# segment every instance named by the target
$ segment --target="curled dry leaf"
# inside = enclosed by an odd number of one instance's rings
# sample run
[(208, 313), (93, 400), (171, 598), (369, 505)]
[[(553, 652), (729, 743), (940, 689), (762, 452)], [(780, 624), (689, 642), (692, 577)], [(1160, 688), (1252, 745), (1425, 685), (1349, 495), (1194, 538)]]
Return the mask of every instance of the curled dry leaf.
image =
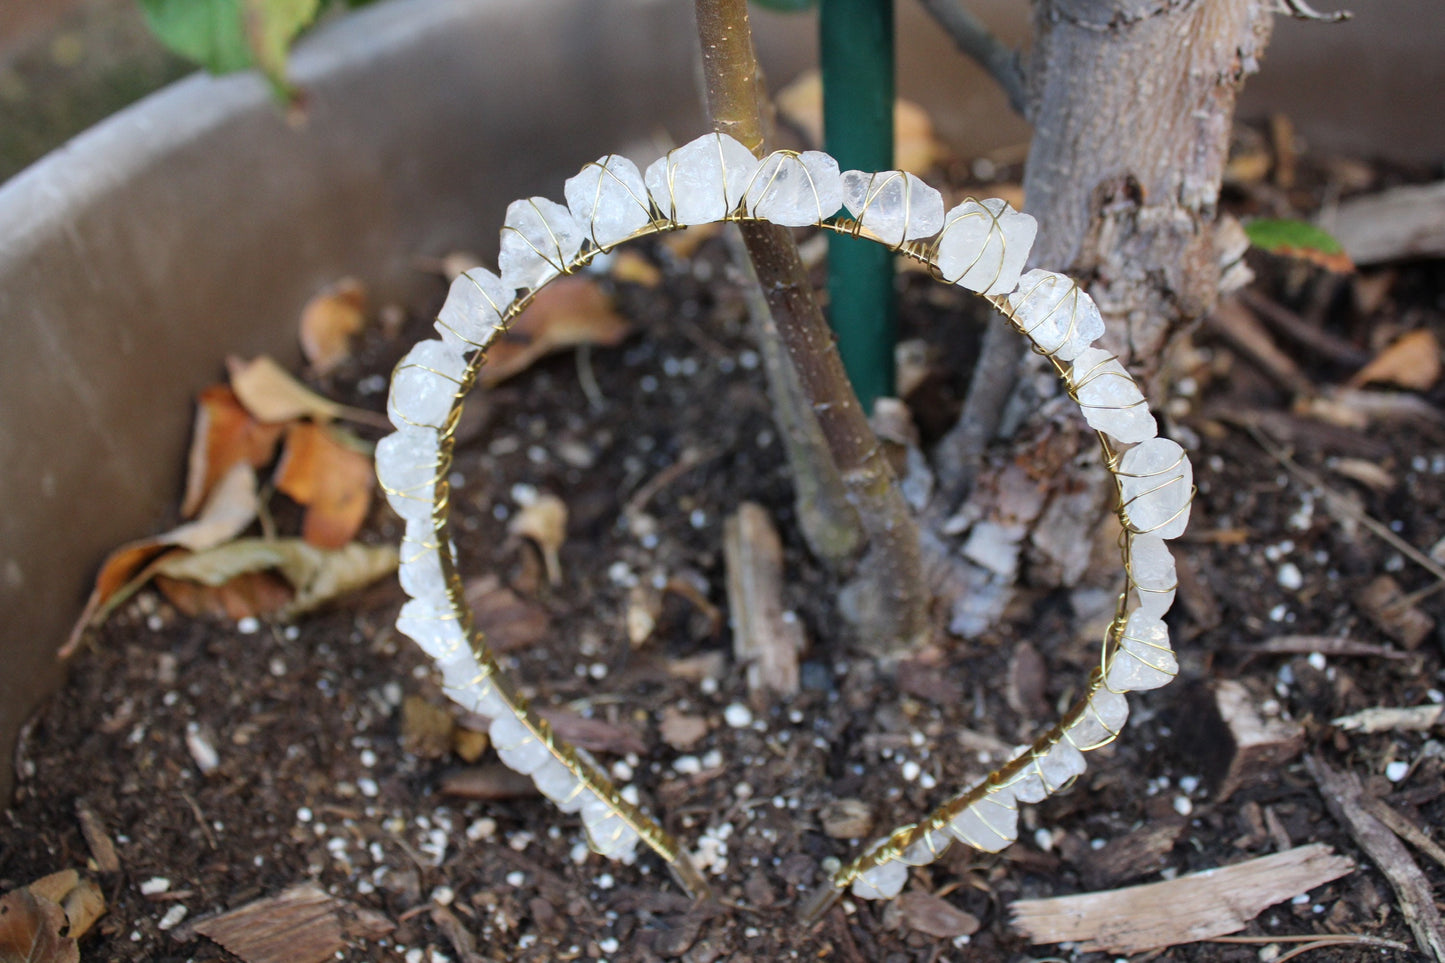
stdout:
[(568, 511), (565, 503), (556, 495), (544, 494), (528, 505), (524, 506), (508, 525), (509, 534), (526, 538), (534, 542), (541, 551), (549, 583), (555, 586), (561, 583), (560, 563), (558, 553), (565, 539)]
[(615, 252), (609, 265), (608, 271), (613, 280), (619, 282), (634, 283), (649, 289), (655, 288), (662, 282), (662, 271), (644, 256), (632, 248), (624, 248)]
[(271, 357), (263, 355), (248, 362), (232, 356), (227, 360), (231, 386), (239, 400), (252, 415), (262, 422), (281, 423), (307, 418), (322, 422), (341, 419), (390, 430), (390, 424), (383, 414), (343, 405), (321, 396), (302, 385)]
[(398, 562), (397, 550), (391, 545), (374, 546), (352, 543), (335, 550), (319, 549), (300, 539), (251, 539), (238, 540), (190, 555), (175, 554), (161, 559), (155, 567), (157, 574), (210, 587), (220, 587), (243, 575), (270, 572), (278, 573), (286, 580), (294, 593), (288, 602), (275, 609), (244, 613), (253, 616), (272, 615), (287, 619), (319, 607), (351, 591), (364, 587), (395, 570)]
[(68, 925), (63, 909), (53, 901), (37, 896), (26, 886), (0, 896), (0, 960), (4, 963), (79, 963), (80, 957), (76, 941), (60, 934)]
[(611, 299), (592, 278), (574, 276), (560, 279), (540, 290), (530, 305), (513, 324), (505, 337), (497, 342), (487, 353), (487, 362), (480, 371), (479, 380), (485, 387), (492, 387), (521, 372), (547, 354), (582, 345), (614, 346), (620, 343), (632, 329), (630, 323), (615, 311)]
[(238, 462), (232, 466), (211, 493), (201, 513), (196, 519), (166, 533), (127, 543), (114, 550), (101, 565), (94, 587), (67, 641), (58, 654), (65, 659), (74, 652), (86, 630), (103, 622), (115, 608), (124, 603), (155, 574), (158, 561), (166, 556), (167, 550), (176, 547), (199, 551), (227, 542), (246, 529), (257, 515), (256, 475), (247, 462)]
[(312, 298), (303, 309), (299, 329), (299, 340), (304, 354), (313, 371), (320, 376), (328, 373), (350, 357), (352, 339), (364, 327), (366, 300), (365, 289), (361, 282), (353, 278), (344, 278)]
[(1348, 387), (1356, 389), (1367, 384), (1383, 382), (1410, 390), (1426, 391), (1439, 379), (1441, 371), (1440, 344), (1429, 329), (1418, 329), (1405, 334), (1382, 351), (1349, 380)]
[(281, 425), (264, 423), (256, 419), (241, 403), (229, 386), (219, 383), (204, 390), (197, 396), (197, 410), (188, 460), (187, 478), (181, 510), (182, 517), (194, 516), (215, 486), (236, 463), (243, 462), (258, 470), (271, 462), (283, 430)]
[(287, 429), (284, 451), (276, 470), (275, 483), (278, 489), (306, 508), (301, 530), (305, 541), (320, 548), (337, 549), (349, 543), (360, 529), (370, 508), (375, 475), (371, 458), (359, 450), (360, 441), (340, 435), (335, 429), (310, 422), (296, 422)]

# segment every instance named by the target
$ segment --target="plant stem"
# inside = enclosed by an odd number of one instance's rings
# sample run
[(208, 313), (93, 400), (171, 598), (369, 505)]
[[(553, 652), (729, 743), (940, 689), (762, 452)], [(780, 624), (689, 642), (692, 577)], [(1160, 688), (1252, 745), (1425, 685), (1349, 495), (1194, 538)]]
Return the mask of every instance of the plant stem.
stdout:
[[(741, 233), (786, 350), (866, 534), (869, 545), (852, 595), (858, 597), (856, 627), (862, 643), (877, 654), (897, 654), (921, 644), (927, 634), (927, 607), (917, 528), (847, 377), (829, 329), (820, 312), (791, 234), (780, 226), (760, 222), (742, 222)], [(746, 0), (697, 0), (696, 10), (709, 107), (715, 129), (728, 133), (760, 154), (765, 140), (757, 100), (757, 67), (751, 40)]]
[[(819, 18), (820, 56), (824, 98), (824, 147), (845, 170), (881, 171), (893, 168), (894, 43), (893, 0), (821, 0)], [(892, 252), (878, 244), (834, 233), (829, 238), (829, 312), (843, 362), (864, 409), (870, 411), (876, 398), (894, 394), (895, 303), (893, 289), (894, 264)]]

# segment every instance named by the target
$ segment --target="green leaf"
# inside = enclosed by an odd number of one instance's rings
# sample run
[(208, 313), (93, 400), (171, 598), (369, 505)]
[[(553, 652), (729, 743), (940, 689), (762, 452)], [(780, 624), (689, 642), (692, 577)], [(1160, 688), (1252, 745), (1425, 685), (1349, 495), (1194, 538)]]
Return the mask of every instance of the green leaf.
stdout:
[(1301, 220), (1260, 218), (1246, 223), (1244, 229), (1251, 243), (1260, 250), (1279, 255), (1297, 257), (1336, 272), (1347, 272), (1353, 270), (1353, 264), (1337, 239), (1319, 227)]
[(214, 73), (227, 73), (256, 67), (261, 70), (279, 96), (290, 101), (296, 94), (285, 77), (287, 55), (291, 43), (299, 32), (314, 20), (319, 10), (321, 0), (139, 0), (151, 29), (166, 46)]

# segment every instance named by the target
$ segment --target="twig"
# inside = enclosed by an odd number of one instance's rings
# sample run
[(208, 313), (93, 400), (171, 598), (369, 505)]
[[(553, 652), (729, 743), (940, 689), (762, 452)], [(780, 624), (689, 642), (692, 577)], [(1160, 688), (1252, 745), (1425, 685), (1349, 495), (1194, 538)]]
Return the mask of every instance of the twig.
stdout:
[(718, 457), (723, 453), (721, 449), (701, 450), (689, 447), (684, 450), (676, 461), (662, 470), (635, 491), (625, 504), (623, 514), (627, 517), (632, 517), (643, 511), (651, 500), (662, 490), (692, 470)]
[(1367, 798), (1364, 800), (1366, 809), (1399, 837), (1417, 848), (1445, 868), (1445, 850), (1424, 832), (1381, 799)]
[(1005, 324), (997, 321), (987, 327), (962, 411), (956, 423), (934, 448), (934, 457), (943, 497), (939, 503), (944, 511), (952, 511), (970, 494), (982, 465), (987, 446), (996, 434), (1009, 396), (1018, 382), (1018, 369), (1026, 349), (1023, 340)]
[(1256, 645), (1229, 645), (1228, 647), (1252, 654), (1305, 654), (1318, 653), (1329, 656), (1352, 656), (1398, 660), (1410, 659), (1410, 655), (1394, 648), (1330, 636), (1300, 635), (1287, 635), (1274, 637)]
[(1367, 809), (1362, 784), (1353, 773), (1336, 771), (1318, 757), (1306, 755), (1305, 766), (1318, 785), (1321, 796), (1332, 814), (1347, 830), (1389, 881), (1399, 901), (1401, 911), (1413, 933), (1420, 950), (1438, 963), (1445, 963), (1445, 926), (1435, 905), (1429, 882), (1414, 861), (1399, 838)]
[(1311, 324), (1294, 312), (1254, 290), (1247, 288), (1239, 291), (1238, 296), (1248, 308), (1278, 331), (1298, 343), (1313, 350), (1330, 361), (1354, 368), (1361, 367), (1370, 360), (1370, 355), (1350, 342)]
[(1275, 963), (1280, 963), (1315, 949), (1339, 945), (1355, 945), (1394, 949), (1403, 952), (1409, 952), (1411, 947), (1397, 941), (1361, 934), (1342, 933), (1338, 934), (1317, 934), (1282, 936), (1277, 935), (1263, 936), (1223, 936), (1211, 938), (1210, 942), (1251, 945), (1290, 944), (1304, 944), (1297, 949), (1276, 959)]
[(1424, 569), (1438, 580), (1445, 584), (1445, 568), (1357, 506), (1352, 501), (1326, 485), (1320, 476), (1298, 464), (1287, 454), (1272, 444), (1268, 438), (1253, 425), (1244, 425), (1245, 429), (1262, 449), (1285, 468), (1328, 500), (1336, 511), (1361, 525), (1406, 557)]
[(1027, 97), (1025, 79), (1018, 52), (1004, 43), (977, 17), (958, 0), (922, 0), (922, 4), (951, 38), (960, 51), (980, 65), (995, 81), (1007, 96), (1011, 108), (1021, 116), (1027, 116)]

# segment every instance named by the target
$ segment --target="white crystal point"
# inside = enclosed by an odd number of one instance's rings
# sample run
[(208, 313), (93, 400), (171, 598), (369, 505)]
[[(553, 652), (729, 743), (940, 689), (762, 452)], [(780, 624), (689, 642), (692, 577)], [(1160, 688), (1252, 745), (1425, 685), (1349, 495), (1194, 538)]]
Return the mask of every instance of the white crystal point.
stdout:
[(851, 889), (852, 894), (858, 898), (871, 900), (890, 899), (898, 895), (907, 881), (910, 867), (905, 863), (896, 860), (878, 864), (856, 877), (853, 882)]
[(434, 492), (440, 470), (439, 435), (431, 428), (405, 428), (382, 438), (377, 443), (375, 457), (378, 479), (390, 505), (404, 520), (430, 519), (433, 512)]
[(604, 800), (591, 791), (583, 792), (580, 810), (584, 826), (592, 849), (602, 855), (630, 863), (635, 855), (635, 848), (639, 838), (635, 829)]
[(944, 830), (935, 830), (926, 833), (906, 848), (898, 857), (899, 862), (913, 866), (928, 865), (942, 857), (951, 843), (951, 838)]
[(997, 852), (1009, 845), (1017, 838), (1018, 811), (1009, 786), (994, 788), (970, 805), (949, 824), (948, 831), (956, 838), (967, 845), (985, 852)]
[(1070, 740), (1078, 749), (1087, 750), (1097, 748), (1113, 740), (1121, 731), (1127, 719), (1129, 710), (1127, 699), (1124, 693), (1111, 690), (1106, 686), (1100, 686), (1091, 696), (1083, 713), (1066, 729)]
[(1120, 459), (1117, 473), (1123, 510), (1129, 530), (1136, 534), (1153, 535), (1165, 540), (1180, 537), (1187, 527), (1193, 493), (1192, 466), (1183, 449), (1170, 439), (1156, 437), (1145, 441), (1125, 452)]
[(1110, 662), (1106, 676), (1106, 686), (1118, 692), (1147, 690), (1161, 687), (1171, 681), (1178, 673), (1178, 663), (1170, 645), (1167, 626), (1163, 622), (1136, 611), (1130, 615), (1117, 650)]
[(991, 198), (981, 201), (969, 199), (946, 213), (937, 253), (938, 268), (945, 280), (986, 296), (1006, 294), (1016, 287), (1037, 233), (1037, 222), (1032, 216), (1015, 210), (1003, 199)]
[(493, 718), (489, 728), (489, 734), (494, 749), (503, 763), (517, 772), (530, 775), (554, 757), (541, 738), (534, 733), (513, 713), (504, 713)]
[(942, 195), (913, 174), (899, 171), (867, 172), (847, 171), (842, 175), (844, 202), (850, 213), (866, 228), (883, 242), (896, 247), (908, 240), (930, 237), (939, 232), (944, 222), (944, 205)]
[(760, 163), (750, 150), (735, 139), (725, 134), (712, 132), (675, 149), (649, 166), (644, 175), (645, 184), (657, 209), (665, 216), (683, 225), (710, 223), (723, 219), (739, 207)]
[(1094, 429), (1105, 433), (1122, 443), (1138, 443), (1157, 435), (1157, 425), (1136, 382), (1115, 356), (1100, 348), (1089, 347), (1073, 359), (1070, 378), (1086, 421)]
[(488, 674), (464, 686), (444, 686), (444, 691), (448, 698), (464, 709), (492, 719), (505, 715), (510, 715), (512, 711), (510, 706)]
[(583, 803), (583, 785), (576, 775), (559, 759), (554, 756), (530, 774), (539, 792), (554, 802), (563, 813), (579, 812)]
[(1043, 801), (1049, 794), (1050, 786), (1046, 784), (1038, 768), (1037, 761), (1031, 761), (1014, 779), (1007, 784), (1007, 788), (1011, 791), (1015, 800), (1022, 803), (1037, 803)]
[(542, 196), (512, 202), (508, 207), (500, 237), (499, 267), (503, 286), (509, 291), (537, 288), (564, 271), (579, 250), (585, 237), (585, 232), (566, 207)]
[(435, 605), (424, 599), (413, 599), (405, 603), (399, 613), (396, 624), (398, 631), (414, 640), (422, 650), (435, 660), (454, 657), (458, 652), (470, 652), (469, 644), (462, 626), (450, 608)]
[(1104, 333), (1104, 324), (1097, 307), (1089, 296), (1068, 276), (1035, 268), (1024, 275), (1008, 298), (1010, 316), (1041, 350), (1064, 361), (1072, 361)]
[(1158, 535), (1134, 535), (1129, 539), (1128, 558), (1130, 571), (1139, 611), (1152, 618), (1161, 618), (1171, 607), (1176, 593), (1177, 581), (1175, 562), (1167, 544)]
[(415, 426), (423, 426), (440, 429), (446, 422), (463, 379), (467, 364), (462, 352), (462, 344), (431, 339), (418, 342), (398, 363), (393, 375), (387, 410), (390, 420), (398, 429)]
[(769, 155), (762, 160), (745, 195), (747, 208), (752, 215), (782, 226), (799, 227), (814, 224), (836, 213), (843, 205), (843, 188), (838, 164), (830, 155), (817, 151), (794, 152), (780, 151)]
[(446, 584), (438, 551), (438, 543), (432, 519), (426, 517), (407, 520), (399, 558), (398, 578), (403, 589), (412, 599), (425, 599), (440, 607), (449, 606)]
[(1086, 763), (1082, 754), (1072, 743), (1065, 739), (1060, 739), (1037, 763), (1040, 774), (1050, 793), (1058, 791), (1086, 770)]
[(503, 312), (509, 305), (513, 297), (494, 273), (482, 268), (473, 268), (456, 277), (451, 284), (447, 298), (438, 316), (435, 327), (443, 341), (459, 345), (463, 350), (487, 347), (498, 332), (497, 326)]
[(651, 222), (652, 218), (649, 195), (640, 172), (632, 160), (613, 154), (609, 154), (586, 166), (564, 184), (564, 194), (570, 213), (596, 247), (605, 248), (620, 242)]

